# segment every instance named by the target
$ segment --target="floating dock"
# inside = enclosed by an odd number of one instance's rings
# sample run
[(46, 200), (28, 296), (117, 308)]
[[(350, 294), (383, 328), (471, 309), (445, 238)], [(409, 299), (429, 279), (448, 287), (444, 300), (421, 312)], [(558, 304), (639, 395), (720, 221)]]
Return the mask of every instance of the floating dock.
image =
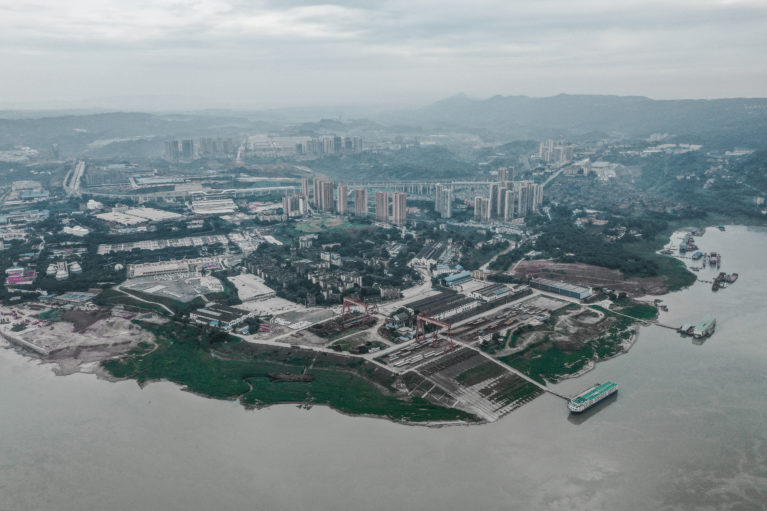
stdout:
[(715, 317), (709, 316), (703, 320), (697, 325), (692, 329), (692, 336), (698, 339), (710, 336), (715, 331), (716, 321)]

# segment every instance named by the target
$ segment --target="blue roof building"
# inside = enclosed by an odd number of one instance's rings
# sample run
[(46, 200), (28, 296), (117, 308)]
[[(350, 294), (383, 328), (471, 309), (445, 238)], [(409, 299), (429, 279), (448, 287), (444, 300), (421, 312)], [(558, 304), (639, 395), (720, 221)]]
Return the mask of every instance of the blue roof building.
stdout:
[(448, 286), (452, 286), (459, 285), (471, 280), (471, 273), (467, 271), (463, 271), (449, 276), (443, 279), (444, 283)]

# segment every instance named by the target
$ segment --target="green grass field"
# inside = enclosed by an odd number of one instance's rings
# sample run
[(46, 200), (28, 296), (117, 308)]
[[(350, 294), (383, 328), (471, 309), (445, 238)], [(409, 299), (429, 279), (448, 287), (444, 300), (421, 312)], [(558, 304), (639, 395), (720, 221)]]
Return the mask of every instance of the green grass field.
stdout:
[(548, 381), (556, 382), (563, 375), (576, 373), (586, 365), (593, 357), (594, 349), (591, 343), (587, 343), (580, 349), (576, 351), (563, 351), (553, 344), (547, 347), (536, 345), (519, 353), (499, 358), (503, 362), (520, 371), (539, 382), (544, 384)]
[[(205, 303), (201, 298), (197, 297), (187, 303), (181, 302), (168, 297), (153, 295), (136, 290), (123, 288), (124, 293), (109, 289), (103, 291), (100, 297), (100, 303), (107, 305), (114, 305), (118, 304), (131, 305), (135, 307), (154, 311), (164, 315), (168, 315), (167, 309), (155, 304), (163, 304), (172, 310), (177, 313), (187, 313), (197, 308), (202, 307)], [(131, 295), (155, 303), (149, 303), (132, 299)], [(218, 293), (223, 297), (226, 293)]]
[(526, 348), (520, 352), (499, 358), (504, 362), (542, 383), (548, 381), (557, 382), (561, 376), (575, 373), (582, 369), (589, 361), (607, 358), (621, 352), (623, 342), (630, 338), (637, 322), (655, 319), (657, 315), (657, 308), (648, 304), (627, 301), (619, 311), (636, 319), (620, 315), (599, 306), (590, 306), (594, 309), (601, 311), (611, 318), (611, 326), (598, 337), (589, 340), (577, 349), (562, 349), (555, 344), (544, 341)]
[(477, 421), (476, 417), (460, 410), (439, 406), (418, 398), (402, 398), (384, 392), (367, 378), (374, 377), (379, 384), (390, 385), (394, 380), (386, 375), (373, 375), (373, 370), (355, 360), (342, 367), (326, 361), (318, 361), (310, 373), (315, 377), (313, 382), (277, 382), (269, 378), (269, 373), (301, 373), (308, 361), (305, 353), (282, 349), (250, 355), (244, 344), (229, 336), (227, 341), (211, 344), (212, 340), (201, 329), (172, 323), (162, 326), (141, 324), (155, 334), (158, 347), (155, 351), (139, 349), (120, 359), (103, 362), (102, 366), (115, 377), (136, 379), (140, 383), (155, 380), (168, 380), (183, 386), (187, 390), (212, 398), (233, 400), (238, 399), (245, 405), (264, 405), (287, 402), (325, 404), (345, 413), (375, 415), (401, 421)]
[[(338, 346), (343, 351), (349, 351), (353, 348), (363, 345), (367, 342), (367, 336), (363, 334), (364, 335), (350, 336), (335, 342), (330, 346)], [(385, 343), (375, 340), (368, 346), (371, 348), (377, 347), (382, 349), (388, 347)]]
[(304, 233), (315, 233), (327, 230), (349, 227), (355, 225), (362, 225), (360, 224), (354, 224), (344, 217), (331, 217), (329, 218), (320, 218), (307, 221), (302, 221), (295, 224), (295, 230)]

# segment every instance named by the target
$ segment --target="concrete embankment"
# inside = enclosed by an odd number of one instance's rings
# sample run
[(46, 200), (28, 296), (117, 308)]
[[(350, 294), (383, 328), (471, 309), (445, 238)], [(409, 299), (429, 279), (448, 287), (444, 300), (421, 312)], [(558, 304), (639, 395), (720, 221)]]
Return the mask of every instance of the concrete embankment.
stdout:
[(3, 331), (0, 330), (0, 335), (5, 339), (12, 343), (17, 345), (31, 350), (45, 357), (49, 357), (50, 353), (49, 351), (41, 347), (37, 346), (14, 335), (9, 332)]

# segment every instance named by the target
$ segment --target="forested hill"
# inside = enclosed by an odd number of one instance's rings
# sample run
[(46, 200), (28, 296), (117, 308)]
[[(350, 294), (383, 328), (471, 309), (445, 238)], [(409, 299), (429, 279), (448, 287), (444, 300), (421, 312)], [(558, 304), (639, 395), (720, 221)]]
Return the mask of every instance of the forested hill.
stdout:
[(313, 161), (311, 165), (315, 171), (343, 180), (364, 180), (377, 181), (389, 179), (404, 180), (433, 179), (448, 179), (466, 178), (476, 175), (478, 167), (476, 163), (465, 161), (449, 150), (441, 146), (415, 146), (397, 151), (377, 152), (366, 152), (348, 155), (329, 156)]
[(244, 128), (259, 129), (261, 125), (233, 115), (229, 117), (206, 115), (176, 114), (158, 114), (115, 112), (81, 115), (65, 115), (35, 118), (0, 118), (0, 149), (7, 149), (16, 146), (28, 146), (39, 149), (45, 149), (56, 143), (66, 156), (79, 153), (87, 149), (94, 142), (100, 140), (109, 140), (150, 139), (154, 137), (160, 137), (159, 147), (162, 148), (162, 138), (195, 138), (201, 136), (237, 136)]

